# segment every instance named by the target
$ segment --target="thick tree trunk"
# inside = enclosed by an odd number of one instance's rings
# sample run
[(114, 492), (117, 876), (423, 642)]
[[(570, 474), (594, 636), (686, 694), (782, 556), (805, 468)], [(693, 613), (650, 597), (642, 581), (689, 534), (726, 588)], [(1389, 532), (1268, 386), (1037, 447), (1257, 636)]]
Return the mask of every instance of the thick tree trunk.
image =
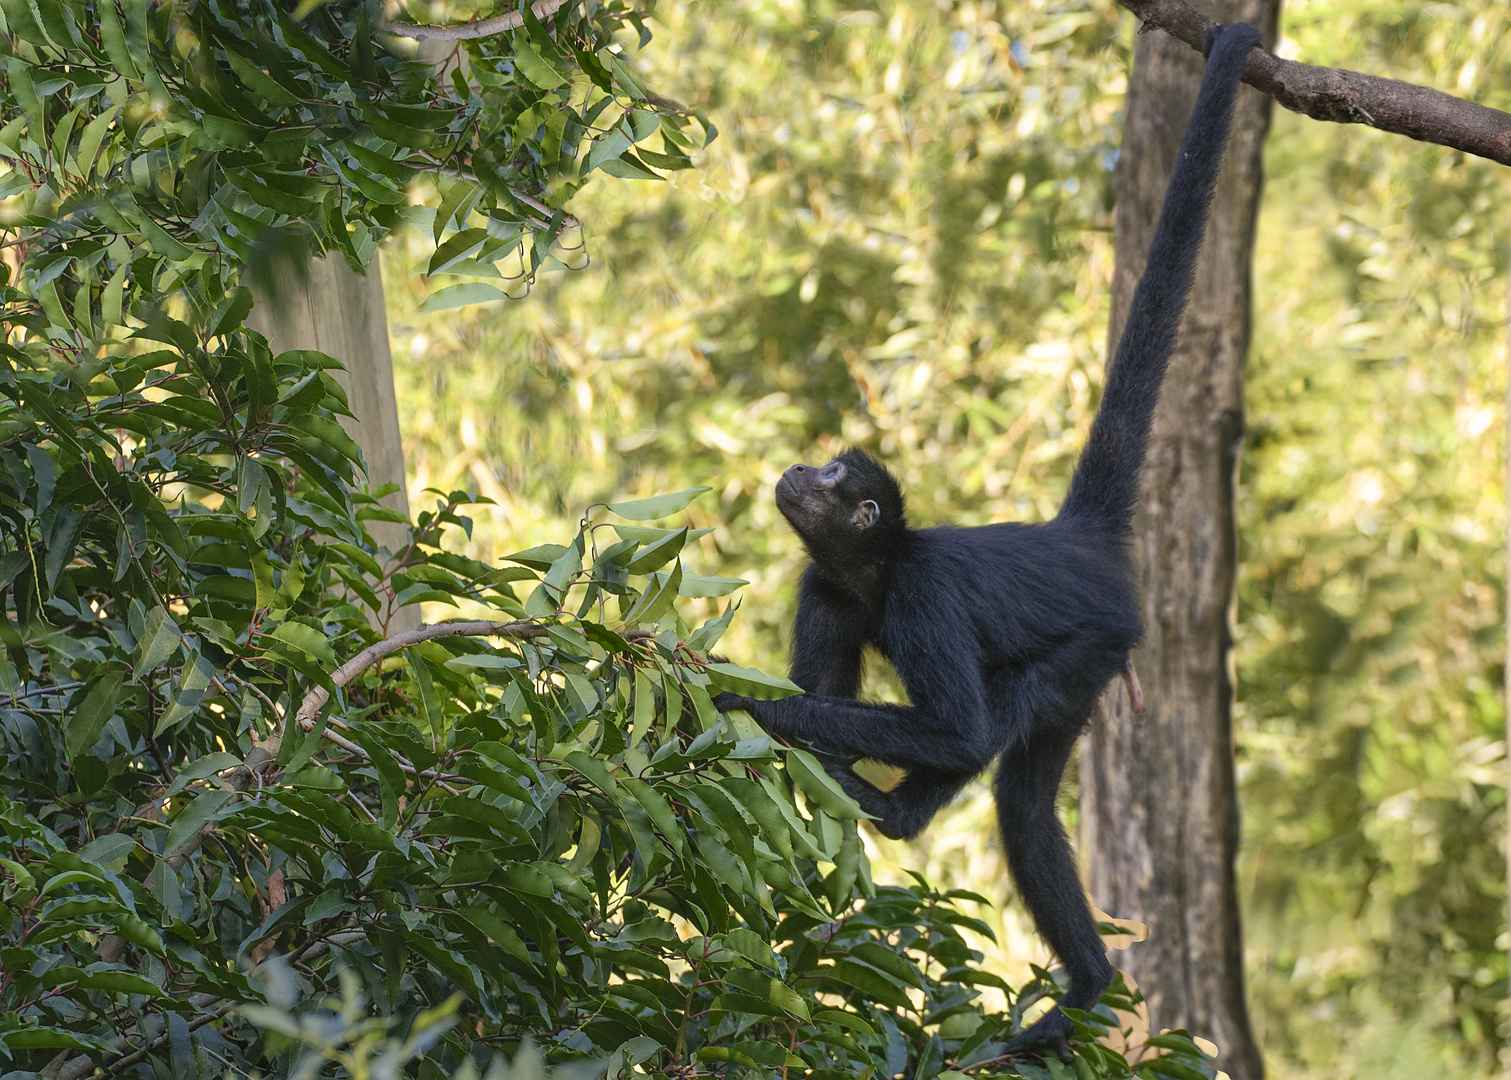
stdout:
[[(1162, 394), (1143, 476), (1133, 556), (1144, 586), (1145, 646), (1134, 656), (1148, 703), (1144, 714), (1132, 716), (1126, 693), (1109, 693), (1082, 750), (1081, 819), (1093, 900), (1108, 913), (1148, 923), (1150, 940), (1117, 956), (1147, 997), (1153, 1029), (1184, 1027), (1219, 1044), (1219, 1066), (1237, 1080), (1260, 1080), (1264, 1067), (1246, 1013), (1241, 930), (1233, 867), (1238, 838), (1231, 719), (1234, 686), (1231, 649), (1236, 565), (1234, 482), (1243, 429), (1242, 375), (1249, 334), (1250, 268), (1270, 101), (1247, 87), (1241, 91), (1233, 133), (1189, 307)], [(1117, 342), (1152, 237), (1164, 191), (1203, 72), (1200, 55), (1162, 33), (1138, 37), (1118, 173), (1114, 299), (1110, 341)], [(1249, 22), (1273, 45), (1280, 0), (1221, 0), (1208, 7), (1213, 19)]]
[[(283, 264), (276, 271), (274, 296), (257, 293), (256, 304), (247, 324), (265, 335), (274, 353), (301, 348), (316, 349), (342, 362), (346, 370), (337, 374), (357, 422), (343, 419), (343, 425), (363, 452), (370, 486), (397, 484), (399, 490), (383, 498), (382, 505), (408, 516), (407, 490), (381, 276), (376, 256), (364, 275), (355, 274), (340, 256), (310, 261), (303, 276), (295, 267)], [(404, 525), (371, 520), (367, 526), (375, 542), (391, 554), (399, 550), (406, 538)], [(410, 629), (419, 624), (419, 607), (402, 608), (386, 625), (390, 633)]]

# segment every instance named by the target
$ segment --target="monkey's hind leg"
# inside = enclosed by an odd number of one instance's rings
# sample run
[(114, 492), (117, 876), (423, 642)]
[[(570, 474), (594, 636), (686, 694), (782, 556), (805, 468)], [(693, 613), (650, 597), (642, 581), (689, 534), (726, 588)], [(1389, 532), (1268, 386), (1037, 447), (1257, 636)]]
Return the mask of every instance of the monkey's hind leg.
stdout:
[(996, 796), (1004, 846), (1012, 878), (1040, 933), (1054, 951), (1070, 977), (1068, 986), (1055, 1008), (1008, 1043), (1008, 1054), (1053, 1053), (1068, 1064), (1073, 1058), (1069, 1043), (1074, 1026), (1060, 1006), (1086, 1011), (1095, 1006), (1115, 975), (1088, 906), (1063, 828), (1054, 811), (1061, 775), (1075, 740), (1073, 727), (1069, 733), (1047, 733), (1005, 752), (997, 775)]

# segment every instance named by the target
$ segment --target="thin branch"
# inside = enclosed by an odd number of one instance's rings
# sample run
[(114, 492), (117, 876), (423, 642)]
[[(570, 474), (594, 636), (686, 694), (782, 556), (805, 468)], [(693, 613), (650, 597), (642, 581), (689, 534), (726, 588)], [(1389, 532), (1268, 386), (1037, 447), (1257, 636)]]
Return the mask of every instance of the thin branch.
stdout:
[[(357, 676), (390, 655), (426, 641), (451, 636), (503, 637), (525, 639), (543, 636), (547, 633), (546, 627), (530, 623), (478, 621), (433, 624), (402, 632), (380, 641), (361, 651), (332, 673), (331, 681), (337, 688), (344, 688)], [(315, 685), (306, 695), (293, 720), (307, 731), (312, 729), (316, 718), (329, 699), (329, 690)]]
[[(514, 11), (476, 22), (444, 25), (391, 23), (385, 25), (384, 29), (391, 34), (417, 40), (439, 40), (443, 41), (472, 40), (491, 36), (518, 28), (524, 24), (523, 12)], [(536, 0), (531, 9), (536, 18), (543, 20), (553, 15), (571, 0)]]
[[(1245, 66), (1243, 80), (1291, 110), (1322, 121), (1360, 124), (1459, 150), (1506, 165), (1511, 165), (1511, 114), (1421, 86), (1346, 70), (1316, 66), (1282, 59), (1260, 49), (1252, 51)], [(1207, 29), (1216, 23), (1182, 0), (1120, 0), (1147, 28), (1157, 28), (1199, 50)]]
[(22, 699), (45, 695), (60, 694), (84, 686), (84, 681), (41, 686), (28, 690), (8, 694), (10, 703), (13, 707)]
[[(521, 622), (476, 621), (433, 624), (402, 632), (371, 645), (354, 656), (332, 674), (331, 682), (342, 689), (357, 676), (393, 653), (423, 642), (449, 636), (498, 637), (527, 640), (545, 636), (549, 630), (546, 626)], [(295, 721), (306, 731), (311, 730), (320, 711), (329, 699), (329, 691), (316, 685), (306, 695), (295, 716)], [(645, 640), (654, 636), (651, 631), (637, 630), (624, 633), (625, 640)]]

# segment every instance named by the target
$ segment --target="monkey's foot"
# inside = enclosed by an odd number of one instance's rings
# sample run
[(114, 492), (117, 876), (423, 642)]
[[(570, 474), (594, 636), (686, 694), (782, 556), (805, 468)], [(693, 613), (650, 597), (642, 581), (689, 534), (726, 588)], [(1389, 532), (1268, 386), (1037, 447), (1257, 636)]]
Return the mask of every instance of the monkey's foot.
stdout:
[(1135, 667), (1131, 655), (1126, 662), (1122, 677), (1127, 687), (1131, 704), (1131, 711), (1136, 715), (1144, 709), (1144, 697)]
[(1005, 1052), (1007, 1056), (1018, 1056), (1035, 1055), (1043, 1057), (1054, 1055), (1064, 1064), (1073, 1064), (1074, 1058), (1069, 1039), (1073, 1031), (1072, 1021), (1056, 1007), (1028, 1029), (1008, 1042)]

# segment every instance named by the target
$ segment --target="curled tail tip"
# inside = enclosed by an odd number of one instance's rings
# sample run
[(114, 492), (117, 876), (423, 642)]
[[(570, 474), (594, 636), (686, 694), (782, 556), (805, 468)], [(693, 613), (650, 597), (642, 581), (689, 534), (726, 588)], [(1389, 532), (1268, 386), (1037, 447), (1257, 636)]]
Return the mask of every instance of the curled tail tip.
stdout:
[(1202, 45), (1202, 51), (1205, 58), (1211, 59), (1213, 53), (1220, 45), (1225, 55), (1230, 49), (1241, 56), (1246, 56), (1248, 52), (1261, 43), (1262, 37), (1259, 31), (1245, 22), (1223, 25), (1215, 25), (1207, 29)]

